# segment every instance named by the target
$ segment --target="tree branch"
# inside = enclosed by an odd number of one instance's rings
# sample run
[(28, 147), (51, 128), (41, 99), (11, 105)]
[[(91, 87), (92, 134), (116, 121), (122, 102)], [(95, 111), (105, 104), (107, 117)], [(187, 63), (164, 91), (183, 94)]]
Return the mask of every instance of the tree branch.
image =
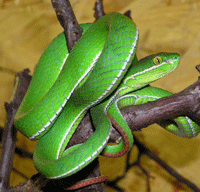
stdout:
[(54, 8), (58, 19), (62, 27), (63, 27), (67, 42), (67, 44), (69, 52), (70, 52), (73, 47), (80, 38), (82, 34), (82, 30), (79, 25), (77, 21), (73, 11), (70, 3), (69, 0), (51, 0), (53, 8)]
[(192, 85), (185, 89), (179, 93), (174, 94), (168, 97), (162, 98), (158, 100), (141, 105), (137, 106), (133, 106), (125, 107), (122, 111), (123, 115), (126, 120), (132, 131), (139, 130), (142, 128), (146, 127), (154, 123), (158, 123), (164, 120), (174, 119), (175, 118), (179, 116), (187, 116), (189, 117), (198, 124), (200, 124), (200, 80), (198, 80)]
[(21, 102), (26, 92), (26, 90), (30, 82), (31, 76), (28, 75), (29, 71), (25, 70), (22, 72), (17, 73), (15, 80), (15, 89), (13, 90), (17, 90), (14, 93), (10, 103), (5, 103), (5, 107), (7, 114), (6, 120), (7, 118), (6, 124), (4, 128), (3, 134), (2, 145), (1, 157), (0, 166), (0, 191), (5, 192), (8, 190), (9, 186), (10, 175), (13, 167), (13, 160), (15, 149), (16, 134), (16, 130), (13, 125), (14, 121), (14, 117)]
[(101, 17), (105, 15), (103, 4), (103, 0), (96, 0), (95, 6), (94, 11), (95, 9), (94, 16), (96, 20), (97, 20), (101, 18)]

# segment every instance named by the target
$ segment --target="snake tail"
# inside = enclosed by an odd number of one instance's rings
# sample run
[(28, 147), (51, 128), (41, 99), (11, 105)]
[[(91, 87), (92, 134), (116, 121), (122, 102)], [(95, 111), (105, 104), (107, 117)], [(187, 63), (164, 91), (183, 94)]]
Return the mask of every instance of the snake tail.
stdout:
[(85, 180), (84, 180), (67, 188), (67, 190), (73, 190), (78, 189), (94, 184), (105, 182), (108, 180), (108, 176), (102, 176), (93, 178)]

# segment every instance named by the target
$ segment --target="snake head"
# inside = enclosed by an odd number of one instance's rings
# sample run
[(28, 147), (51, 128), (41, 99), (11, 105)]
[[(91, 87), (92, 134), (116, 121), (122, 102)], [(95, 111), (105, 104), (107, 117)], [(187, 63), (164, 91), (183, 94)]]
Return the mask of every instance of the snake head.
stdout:
[(178, 67), (180, 59), (180, 55), (177, 53), (165, 53), (161, 52), (163, 53), (159, 53), (152, 55), (148, 56), (140, 60), (136, 63), (132, 65), (124, 80), (124, 84), (129, 87), (134, 87), (137, 85), (138, 88), (146, 85), (170, 73), (176, 69)]

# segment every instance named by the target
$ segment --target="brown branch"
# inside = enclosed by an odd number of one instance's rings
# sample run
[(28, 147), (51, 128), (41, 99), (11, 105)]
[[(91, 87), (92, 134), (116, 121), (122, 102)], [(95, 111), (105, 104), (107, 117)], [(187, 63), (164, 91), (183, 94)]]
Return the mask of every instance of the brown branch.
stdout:
[(132, 20), (131, 15), (131, 10), (129, 10), (125, 12), (124, 15)]
[(152, 124), (161, 122), (162, 120), (166, 120), (173, 119), (179, 116), (187, 116), (194, 120), (197, 124), (200, 124), (200, 80), (198, 80), (192, 85), (187, 88), (181, 92), (152, 102), (149, 102), (145, 104), (137, 106), (130, 106), (123, 109), (122, 110), (123, 115), (126, 120), (132, 131), (139, 130)]
[(5, 103), (5, 107), (7, 114), (7, 120), (3, 134), (3, 141), (1, 154), (0, 173), (0, 191), (5, 192), (3, 191), (7, 191), (9, 184), (10, 175), (12, 170), (13, 160), (15, 145), (16, 135), (16, 131), (13, 126), (13, 124), (14, 116), (16, 112), (16, 108), (11, 104)]
[(10, 103), (5, 103), (5, 107), (7, 114), (6, 120), (7, 118), (6, 124), (4, 128), (2, 142), (1, 160), (0, 163), (0, 191), (4, 192), (8, 190), (9, 186), (10, 175), (13, 167), (13, 159), (15, 150), (16, 132), (16, 131), (13, 125), (14, 119), (14, 117), (19, 106), (25, 94), (27, 88), (30, 82), (31, 77), (28, 74), (29, 70), (25, 70), (22, 72), (17, 73), (16, 77), (15, 88), (14, 90), (16, 90), (13, 95), (13, 98)]
[(103, 0), (96, 0), (95, 6), (94, 11), (95, 9), (94, 16), (96, 20), (97, 20), (101, 18), (101, 17), (105, 15), (103, 4)]
[(63, 27), (67, 42), (67, 44), (69, 52), (70, 52), (73, 47), (80, 38), (81, 36), (82, 30), (79, 25), (77, 21), (73, 11), (70, 3), (69, 0), (50, 0), (52, 1), (52, 5), (55, 10), (57, 17), (62, 27)]

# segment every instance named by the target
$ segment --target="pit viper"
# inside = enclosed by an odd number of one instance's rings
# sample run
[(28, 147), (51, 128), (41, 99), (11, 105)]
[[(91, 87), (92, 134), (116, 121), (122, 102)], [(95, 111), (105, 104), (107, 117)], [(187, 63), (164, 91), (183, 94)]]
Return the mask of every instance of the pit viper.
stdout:
[[(111, 13), (102, 17), (93, 24), (82, 24), (80, 25), (83, 30), (82, 36), (73, 48), (69, 55), (64, 33), (59, 34), (49, 45), (42, 55), (35, 69), (31, 83), (25, 96), (18, 110), (14, 121), (16, 128), (22, 132), (28, 138), (34, 140), (39, 139), (35, 150), (33, 159), (36, 169), (47, 177), (55, 179), (69, 176), (79, 171), (91, 162), (101, 153), (106, 156), (111, 157), (117, 157), (126, 153), (133, 146), (133, 136), (129, 128), (120, 112), (119, 108), (129, 105), (136, 104), (140, 104), (166, 96), (170, 95), (169, 92), (156, 88), (146, 86), (150, 83), (170, 73), (178, 66), (180, 57), (178, 53), (160, 53), (152, 55), (138, 61), (136, 55), (136, 51), (138, 40), (138, 30), (134, 22), (122, 14), (116, 13)], [(81, 120), (89, 109), (90, 111), (93, 123), (96, 130), (92, 136), (85, 143), (76, 145), (66, 149), (68, 143)], [(199, 131), (199, 127), (187, 117), (179, 117), (172, 123), (163, 122), (162, 126), (180, 136), (191, 137), (196, 135)], [(117, 130), (121, 135), (123, 139), (118, 145), (108, 145), (111, 127), (111, 123), (114, 124)]]

